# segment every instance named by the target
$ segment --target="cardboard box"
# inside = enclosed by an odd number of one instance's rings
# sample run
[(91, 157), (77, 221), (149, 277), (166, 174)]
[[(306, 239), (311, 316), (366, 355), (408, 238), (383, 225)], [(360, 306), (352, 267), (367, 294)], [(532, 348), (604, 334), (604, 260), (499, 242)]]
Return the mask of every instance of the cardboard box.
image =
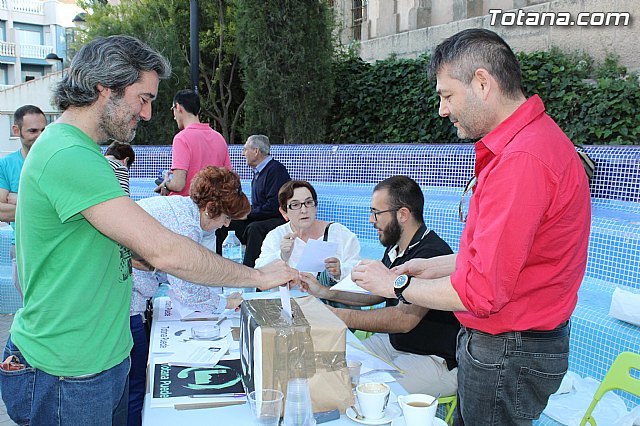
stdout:
[(313, 296), (291, 299), (293, 318), (291, 324), (282, 314), (280, 299), (257, 299), (243, 302), (241, 312), (240, 348), (242, 365), (243, 381), (247, 392), (263, 389), (277, 389), (282, 391), (286, 398), (286, 389), (289, 378), (308, 378), (314, 412), (327, 411), (337, 409), (342, 413), (354, 403), (349, 374), (346, 365), (345, 351), (346, 347), (346, 325), (320, 301)]

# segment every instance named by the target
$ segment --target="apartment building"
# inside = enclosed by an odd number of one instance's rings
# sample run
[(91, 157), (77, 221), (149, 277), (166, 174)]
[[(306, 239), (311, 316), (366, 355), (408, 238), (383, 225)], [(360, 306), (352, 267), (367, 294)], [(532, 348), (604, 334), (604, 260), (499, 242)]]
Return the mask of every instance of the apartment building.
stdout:
[(51, 72), (61, 70), (62, 62), (54, 61), (52, 65), (44, 59), (49, 53), (55, 53), (59, 58), (66, 60), (68, 56), (68, 50), (75, 34), (74, 30), (76, 25), (81, 19), (83, 11), (72, 0), (0, 0), (0, 90), (40, 77)]

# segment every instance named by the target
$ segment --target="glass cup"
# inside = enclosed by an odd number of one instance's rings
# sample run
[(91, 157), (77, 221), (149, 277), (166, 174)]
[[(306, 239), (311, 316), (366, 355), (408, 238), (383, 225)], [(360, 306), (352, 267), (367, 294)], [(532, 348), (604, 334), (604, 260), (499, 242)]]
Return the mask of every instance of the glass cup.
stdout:
[(282, 408), (283, 397), (283, 393), (277, 390), (269, 389), (264, 389), (260, 391), (254, 391), (249, 394), (248, 398), (253, 415), (253, 425), (270, 426), (278, 426), (280, 420), (280, 416)]
[(351, 384), (352, 388), (358, 387), (361, 372), (361, 368), (362, 364), (360, 361), (352, 360), (347, 360), (347, 366), (351, 380)]

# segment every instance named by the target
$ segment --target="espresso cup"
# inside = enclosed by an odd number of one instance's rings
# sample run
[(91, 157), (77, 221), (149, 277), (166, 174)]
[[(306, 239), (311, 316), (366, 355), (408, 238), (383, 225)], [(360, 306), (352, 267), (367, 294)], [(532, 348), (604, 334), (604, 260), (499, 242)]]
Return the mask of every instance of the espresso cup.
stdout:
[(360, 413), (367, 419), (374, 420), (382, 418), (388, 402), (390, 389), (385, 383), (365, 383), (357, 386), (356, 391)]
[(437, 409), (438, 401), (433, 396), (424, 394), (411, 394), (403, 396), (398, 396), (397, 400), (402, 410), (404, 417), (406, 426), (432, 426), (433, 424)]

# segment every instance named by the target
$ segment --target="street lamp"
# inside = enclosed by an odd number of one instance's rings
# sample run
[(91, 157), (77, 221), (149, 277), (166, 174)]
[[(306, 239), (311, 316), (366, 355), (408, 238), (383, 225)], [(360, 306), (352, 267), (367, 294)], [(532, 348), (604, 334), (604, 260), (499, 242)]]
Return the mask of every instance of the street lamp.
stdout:
[(56, 65), (57, 62), (60, 62), (61, 70), (61, 76), (63, 79), (64, 75), (64, 65), (63, 63), (64, 59), (59, 57), (56, 53), (49, 53), (45, 58), (46, 62), (52, 65)]

